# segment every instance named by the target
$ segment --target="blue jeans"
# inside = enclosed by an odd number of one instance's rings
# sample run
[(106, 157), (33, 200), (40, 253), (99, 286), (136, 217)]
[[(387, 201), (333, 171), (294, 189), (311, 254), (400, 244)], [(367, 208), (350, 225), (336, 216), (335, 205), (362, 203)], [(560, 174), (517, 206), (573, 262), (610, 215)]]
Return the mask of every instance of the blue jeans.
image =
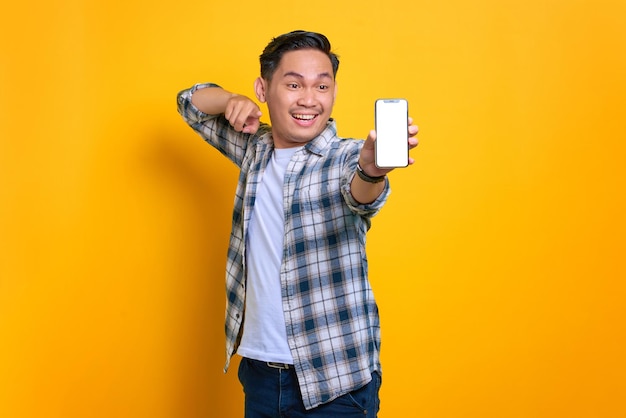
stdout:
[(267, 363), (242, 357), (239, 367), (238, 376), (245, 394), (245, 418), (327, 418), (340, 417), (344, 418), (359, 417), (376, 418), (379, 408), (379, 391), (381, 384), (381, 376), (377, 373), (373, 373), (372, 381), (363, 387), (329, 402), (307, 411), (304, 407), (295, 371), (292, 367), (285, 369), (269, 367)]

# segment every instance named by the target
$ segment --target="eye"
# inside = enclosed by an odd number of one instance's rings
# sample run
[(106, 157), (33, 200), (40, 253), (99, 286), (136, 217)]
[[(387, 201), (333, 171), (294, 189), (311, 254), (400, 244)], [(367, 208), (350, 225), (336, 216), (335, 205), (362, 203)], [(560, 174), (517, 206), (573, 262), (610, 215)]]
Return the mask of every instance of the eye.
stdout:
[(287, 86), (288, 88), (293, 89), (297, 89), (299, 87), (297, 83), (288, 83)]

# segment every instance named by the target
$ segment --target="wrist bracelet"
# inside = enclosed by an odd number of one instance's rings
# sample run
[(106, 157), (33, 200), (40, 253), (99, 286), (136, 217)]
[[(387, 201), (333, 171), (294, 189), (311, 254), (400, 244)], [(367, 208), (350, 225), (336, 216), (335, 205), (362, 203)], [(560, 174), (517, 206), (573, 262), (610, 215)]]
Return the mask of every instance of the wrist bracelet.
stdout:
[(370, 183), (377, 183), (381, 182), (385, 179), (385, 175), (381, 176), (373, 177), (366, 174), (363, 170), (359, 163), (357, 163), (357, 173), (360, 178), (364, 181)]

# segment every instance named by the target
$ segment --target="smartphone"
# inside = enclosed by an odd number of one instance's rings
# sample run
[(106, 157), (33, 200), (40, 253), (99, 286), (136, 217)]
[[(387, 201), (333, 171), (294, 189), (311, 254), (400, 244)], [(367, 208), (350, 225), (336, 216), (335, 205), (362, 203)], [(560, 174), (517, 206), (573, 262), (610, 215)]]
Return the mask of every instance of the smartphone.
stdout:
[(377, 135), (375, 143), (375, 162), (378, 168), (387, 168), (404, 167), (408, 166), (409, 151), (408, 138), (408, 104), (407, 99), (378, 99), (375, 103), (375, 127)]

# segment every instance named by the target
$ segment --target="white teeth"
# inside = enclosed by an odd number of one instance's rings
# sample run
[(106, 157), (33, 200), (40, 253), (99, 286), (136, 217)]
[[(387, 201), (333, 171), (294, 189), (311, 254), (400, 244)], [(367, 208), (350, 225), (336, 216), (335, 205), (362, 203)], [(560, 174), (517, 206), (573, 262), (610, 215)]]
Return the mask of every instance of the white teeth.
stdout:
[(292, 116), (297, 119), (304, 120), (311, 120), (315, 118), (315, 115), (296, 114), (295, 114)]

